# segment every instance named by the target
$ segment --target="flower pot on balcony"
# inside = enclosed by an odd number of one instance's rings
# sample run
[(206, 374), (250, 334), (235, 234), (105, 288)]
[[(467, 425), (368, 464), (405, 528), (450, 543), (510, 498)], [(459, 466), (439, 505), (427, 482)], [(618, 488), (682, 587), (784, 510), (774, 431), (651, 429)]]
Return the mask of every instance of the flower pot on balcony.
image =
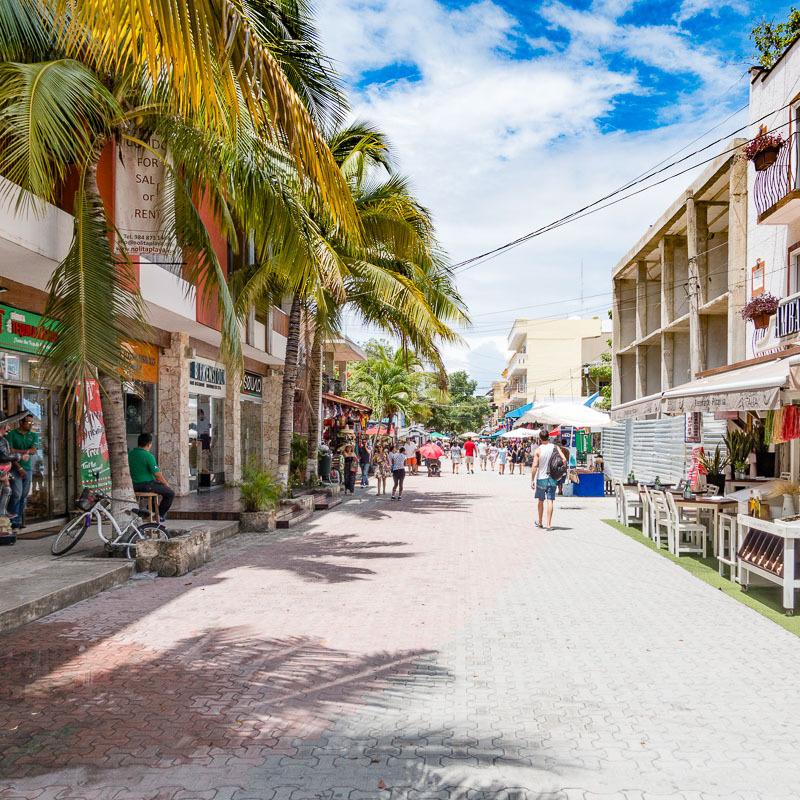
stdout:
[(757, 330), (758, 329), (765, 329), (769, 326), (772, 315), (767, 313), (762, 313), (754, 316), (752, 320)]
[(771, 147), (763, 150), (756, 154), (753, 158), (756, 171), (764, 171), (776, 163), (780, 149), (777, 147)]

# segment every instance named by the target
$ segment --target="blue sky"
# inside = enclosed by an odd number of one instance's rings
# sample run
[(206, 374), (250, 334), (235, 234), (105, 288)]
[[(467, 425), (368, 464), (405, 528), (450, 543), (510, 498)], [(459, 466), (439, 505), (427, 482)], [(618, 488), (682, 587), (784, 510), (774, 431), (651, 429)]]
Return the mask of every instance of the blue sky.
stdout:
[[(378, 123), (393, 140), (402, 171), (409, 175), (422, 201), (433, 211), (442, 243), (454, 262), (476, 255), (585, 205), (647, 169), (718, 125), (704, 140), (716, 139), (746, 123), (746, 111), (720, 124), (746, 103), (753, 46), (747, 37), (754, 22), (765, 16), (780, 21), (786, 17), (790, 4), (740, 0), (687, 0), (672, 2), (623, 0), (438, 2), (434, 0), (320, 0), (318, 20), (322, 40), (350, 88), (354, 115)], [(459, 286), (473, 313), (473, 329), (464, 332), (466, 347), (445, 352), (450, 369), (467, 368), (483, 387), (498, 377), (506, 361), (505, 336), (515, 316), (603, 315), (610, 302), (610, 270), (692, 178), (688, 174), (629, 201), (559, 229), (460, 275)], [(361, 340), (370, 333), (351, 322), (348, 334)]]

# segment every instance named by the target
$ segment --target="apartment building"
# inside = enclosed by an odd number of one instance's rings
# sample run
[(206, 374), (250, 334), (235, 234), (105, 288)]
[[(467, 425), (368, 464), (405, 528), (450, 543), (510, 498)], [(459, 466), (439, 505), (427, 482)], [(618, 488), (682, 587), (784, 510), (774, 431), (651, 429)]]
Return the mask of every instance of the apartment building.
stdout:
[(587, 319), (571, 318), (562, 320), (516, 319), (508, 336), (508, 348), (512, 353), (503, 377), (507, 382), (506, 390), (509, 409), (513, 410), (529, 403), (554, 397), (579, 399), (585, 396), (584, 367), (599, 361), (602, 353), (608, 351), (609, 325), (599, 318)]

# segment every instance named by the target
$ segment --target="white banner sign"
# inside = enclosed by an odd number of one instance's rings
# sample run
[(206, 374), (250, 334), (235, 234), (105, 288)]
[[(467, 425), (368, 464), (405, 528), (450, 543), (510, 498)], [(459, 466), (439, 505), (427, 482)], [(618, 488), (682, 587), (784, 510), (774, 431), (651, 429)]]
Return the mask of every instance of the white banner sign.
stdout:
[(166, 149), (160, 140), (154, 136), (148, 144), (158, 155), (143, 147), (124, 141), (119, 144), (121, 161), (116, 164), (115, 224), (129, 254), (143, 255), (154, 261), (173, 260), (162, 233), (160, 205), (163, 199), (165, 167), (159, 156), (164, 157)]

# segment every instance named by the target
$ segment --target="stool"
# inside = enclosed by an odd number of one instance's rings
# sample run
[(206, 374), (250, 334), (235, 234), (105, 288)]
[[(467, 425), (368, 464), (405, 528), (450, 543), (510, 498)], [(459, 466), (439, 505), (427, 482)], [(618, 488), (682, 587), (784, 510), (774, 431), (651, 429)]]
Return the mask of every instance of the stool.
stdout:
[(160, 497), (157, 493), (149, 492), (135, 492), (135, 497), (141, 510), (146, 510), (149, 515), (149, 522), (159, 523), (159, 519), (158, 506)]
[(738, 564), (738, 526), (736, 514), (721, 512), (719, 516), (717, 535), (717, 556), (720, 576), (724, 576), (725, 565), (729, 568), (729, 577), (731, 581), (735, 580)]

